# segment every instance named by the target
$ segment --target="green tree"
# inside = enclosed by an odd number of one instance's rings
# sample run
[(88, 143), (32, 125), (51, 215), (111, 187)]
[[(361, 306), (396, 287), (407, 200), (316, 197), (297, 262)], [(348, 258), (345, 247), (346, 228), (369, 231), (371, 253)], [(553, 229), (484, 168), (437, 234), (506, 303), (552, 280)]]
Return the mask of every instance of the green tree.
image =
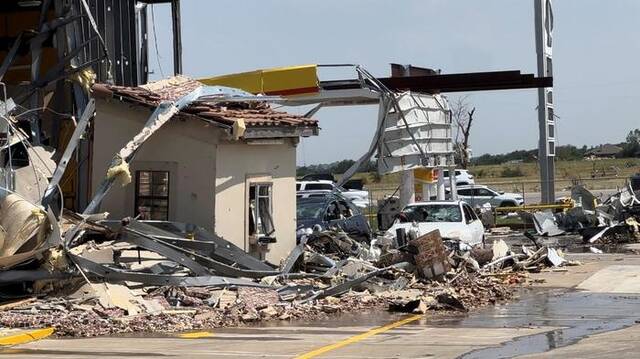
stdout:
[(635, 157), (640, 156), (640, 129), (634, 129), (628, 133), (627, 138), (626, 136), (626, 141), (623, 146), (622, 157)]

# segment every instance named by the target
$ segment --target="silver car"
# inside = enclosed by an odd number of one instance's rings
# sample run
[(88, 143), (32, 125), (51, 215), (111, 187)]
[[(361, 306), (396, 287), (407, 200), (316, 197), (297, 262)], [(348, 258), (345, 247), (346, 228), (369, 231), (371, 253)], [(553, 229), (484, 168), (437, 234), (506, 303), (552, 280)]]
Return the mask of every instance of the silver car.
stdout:
[(500, 192), (483, 185), (472, 185), (468, 186), (461, 186), (457, 187), (458, 198), (466, 202), (474, 207), (481, 206), (488, 202), (493, 207), (512, 207), (519, 206), (524, 204), (524, 200), (521, 194)]

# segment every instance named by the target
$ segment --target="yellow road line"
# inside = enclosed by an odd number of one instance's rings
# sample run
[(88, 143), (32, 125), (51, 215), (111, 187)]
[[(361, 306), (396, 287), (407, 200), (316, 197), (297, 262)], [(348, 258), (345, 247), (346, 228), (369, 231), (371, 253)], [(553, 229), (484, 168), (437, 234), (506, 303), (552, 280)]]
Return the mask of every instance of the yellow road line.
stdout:
[(54, 328), (44, 328), (42, 329), (30, 330), (17, 332), (14, 334), (0, 336), (0, 346), (5, 346), (22, 344), (28, 342), (45, 338), (53, 334), (54, 332)]
[(185, 333), (177, 335), (179, 338), (190, 339), (194, 339), (212, 337), (213, 333), (205, 331), (200, 331), (202, 332), (195, 332)]
[(423, 317), (423, 315), (414, 315), (381, 327), (375, 328), (363, 333), (356, 335), (335, 343), (317, 349), (299, 356), (295, 359), (306, 359), (313, 358), (328, 352), (363, 340), (370, 337), (417, 320)]

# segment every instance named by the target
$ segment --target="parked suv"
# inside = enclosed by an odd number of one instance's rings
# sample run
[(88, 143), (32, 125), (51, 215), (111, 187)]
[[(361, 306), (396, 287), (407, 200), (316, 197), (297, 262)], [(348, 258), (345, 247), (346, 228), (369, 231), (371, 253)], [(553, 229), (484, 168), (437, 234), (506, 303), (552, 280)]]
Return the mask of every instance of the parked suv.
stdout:
[[(464, 169), (456, 169), (455, 172), (456, 185), (460, 186), (465, 185), (470, 185), (475, 184), (474, 177), (468, 170)], [(449, 172), (448, 170), (443, 170), (443, 175), (446, 187), (450, 187), (450, 183)]]
[(327, 193), (332, 192), (337, 192), (352, 201), (357, 207), (366, 208), (369, 204), (369, 193), (365, 190), (349, 190), (336, 186), (336, 184), (331, 181), (325, 180), (320, 180), (318, 181), (300, 181), (296, 182), (296, 190), (299, 197), (308, 197), (308, 194), (316, 192), (323, 192)]
[(466, 202), (474, 207), (481, 206), (486, 203), (490, 204), (494, 207), (507, 207), (518, 206), (524, 204), (524, 200), (521, 194), (500, 192), (483, 185), (471, 185), (469, 186), (461, 186), (457, 187), (458, 198)]

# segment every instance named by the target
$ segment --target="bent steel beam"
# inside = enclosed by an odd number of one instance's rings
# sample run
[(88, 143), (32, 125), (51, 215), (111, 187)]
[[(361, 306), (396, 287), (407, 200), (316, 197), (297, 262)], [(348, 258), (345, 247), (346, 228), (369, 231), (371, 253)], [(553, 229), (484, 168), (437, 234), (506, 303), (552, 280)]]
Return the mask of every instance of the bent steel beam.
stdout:
[[(110, 281), (118, 281), (122, 282), (127, 281), (135, 282), (150, 285), (162, 286), (167, 285), (191, 287), (200, 287), (204, 286), (208, 287), (221, 288), (236, 286), (241, 286), (270, 288), (272, 287), (244, 279), (215, 276), (206, 276), (188, 277), (168, 275), (160, 275), (145, 273), (127, 271), (109, 267), (94, 262), (85, 258), (69, 253), (68, 256), (84, 270), (100, 278)], [(0, 272), (0, 276), (4, 273)]]
[(91, 99), (85, 108), (83, 113), (68, 143), (56, 169), (42, 198), (41, 203), (45, 208), (47, 208), (59, 183), (76, 148), (82, 135), (83, 135), (90, 119), (94, 115), (95, 109), (95, 100)]
[(128, 231), (130, 235), (120, 238), (120, 241), (134, 244), (140, 247), (157, 253), (165, 257), (190, 270), (194, 275), (208, 275), (209, 271), (203, 266), (196, 262), (193, 258), (150, 237), (138, 232), (132, 231)]
[[(248, 254), (243, 250), (232, 243), (198, 226), (178, 222), (162, 221), (132, 221), (129, 225), (129, 227), (153, 236), (167, 243), (182, 246), (182, 241), (199, 242), (203, 242), (199, 244), (192, 243), (193, 246), (206, 246), (202, 243), (210, 243), (211, 246), (215, 246), (213, 251), (204, 252), (199, 250), (202, 253), (220, 262), (246, 269), (261, 271), (270, 271), (274, 269), (273, 267)], [(194, 237), (194, 241), (183, 239), (187, 237)], [(182, 240), (172, 238), (170, 237), (182, 237)]]
[[(172, 244), (160, 242), (152, 236), (130, 228), (124, 227), (125, 232), (134, 235), (123, 240), (133, 243), (150, 250), (155, 251), (180, 264), (185, 266), (189, 263), (191, 267), (197, 268), (196, 274), (203, 274), (202, 270), (206, 273), (205, 267), (225, 276), (255, 278), (260, 278), (268, 276), (273, 276), (281, 273), (273, 270), (267, 271), (259, 271), (240, 269), (217, 261), (213, 259), (188, 250)], [(194, 267), (195, 263), (199, 267)]]

